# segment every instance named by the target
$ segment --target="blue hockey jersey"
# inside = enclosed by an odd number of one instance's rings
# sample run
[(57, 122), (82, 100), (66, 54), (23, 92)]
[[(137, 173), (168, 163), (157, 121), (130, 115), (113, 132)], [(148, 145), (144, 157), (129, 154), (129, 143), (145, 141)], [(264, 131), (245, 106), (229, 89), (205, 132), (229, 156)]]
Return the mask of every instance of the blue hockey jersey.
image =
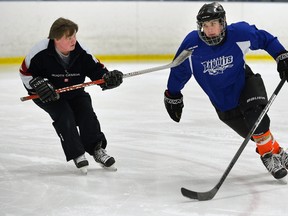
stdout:
[(190, 57), (180, 65), (171, 69), (170, 75), (168, 81), (167, 88), (171, 95), (179, 94), (192, 75), (207, 95), (214, 106), (221, 111), (226, 111), (235, 108), (238, 104), (240, 95), (245, 83), (245, 55), (249, 50), (255, 50), (262, 49), (266, 51), (275, 59), (279, 53), (285, 50), (276, 37), (275, 37), (266, 31), (257, 29), (254, 25), (250, 25), (245, 22), (239, 22), (227, 26), (225, 40), (222, 44), (214, 46), (209, 46), (200, 39), (197, 31), (193, 31), (188, 34), (180, 46), (176, 54), (177, 57), (184, 49), (197, 46)]

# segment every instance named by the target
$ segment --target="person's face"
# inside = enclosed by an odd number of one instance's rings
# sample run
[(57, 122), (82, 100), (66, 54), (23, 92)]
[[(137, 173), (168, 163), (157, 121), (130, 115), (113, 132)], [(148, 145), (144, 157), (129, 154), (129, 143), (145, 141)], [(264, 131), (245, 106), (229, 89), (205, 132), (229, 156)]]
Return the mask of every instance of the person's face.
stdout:
[(69, 54), (69, 52), (74, 50), (75, 49), (76, 41), (76, 31), (73, 35), (69, 36), (68, 37), (65, 33), (61, 38), (57, 40), (58, 39), (53, 40), (55, 41), (55, 46), (59, 51), (65, 55)]
[(203, 23), (202, 27), (204, 32), (206, 36), (210, 38), (219, 36), (221, 34), (222, 28), (223, 28), (218, 19), (215, 20), (207, 21)]

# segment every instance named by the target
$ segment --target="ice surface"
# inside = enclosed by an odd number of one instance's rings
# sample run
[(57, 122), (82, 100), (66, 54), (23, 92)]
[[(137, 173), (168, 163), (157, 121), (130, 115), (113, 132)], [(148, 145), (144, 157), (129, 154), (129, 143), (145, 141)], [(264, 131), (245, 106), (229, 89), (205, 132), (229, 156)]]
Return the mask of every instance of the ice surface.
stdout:
[[(187, 199), (181, 195), (180, 190), (183, 186), (196, 191), (207, 191), (214, 187), (219, 180), (243, 140), (230, 129), (219, 121), (209, 101), (192, 78), (183, 90), (185, 107), (181, 122), (177, 124), (170, 119), (163, 104), (163, 97), (169, 70), (165, 70), (139, 76), (127, 78), (119, 88), (103, 92), (96, 85), (86, 88), (92, 95), (94, 108), (109, 142), (107, 152), (115, 157), (118, 171), (112, 172), (104, 170), (94, 162), (92, 157), (86, 155), (90, 163), (88, 175), (84, 176), (75, 167), (74, 162), (66, 162), (59, 140), (51, 124), (50, 118), (31, 101), (21, 102), (19, 98), (27, 94), (18, 75), (18, 65), (0, 65), (0, 123), (0, 215), (24, 215), (35, 216), (43, 215), (72, 216), (76, 215), (91, 216), (181, 216), (194, 215), (265, 216), (288, 215), (288, 185), (279, 184), (266, 170), (255, 151), (254, 143), (249, 143), (213, 200), (201, 202)], [(275, 137), (284, 148), (288, 148), (288, 126), (286, 122), (288, 117), (287, 84), (285, 84), (269, 111), (271, 119), (271, 130)], [(253, 70), (262, 74), (270, 96), (280, 80), (276, 71), (276, 63), (266, 62), (262, 63), (249, 63)], [(110, 69), (119, 69), (125, 73), (157, 66), (168, 63), (137, 63), (105, 64)]]

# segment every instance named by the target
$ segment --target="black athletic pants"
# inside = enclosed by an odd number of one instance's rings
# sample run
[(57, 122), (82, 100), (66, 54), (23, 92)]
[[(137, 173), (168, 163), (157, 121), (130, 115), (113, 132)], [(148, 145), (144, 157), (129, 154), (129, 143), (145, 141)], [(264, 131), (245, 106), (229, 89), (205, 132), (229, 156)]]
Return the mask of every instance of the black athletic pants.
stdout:
[[(245, 86), (241, 94), (239, 102), (239, 106), (231, 110), (225, 111), (227, 112), (222, 112), (216, 109), (217, 114), (221, 121), (222, 121), (226, 124), (241, 136), (245, 139), (248, 134), (268, 102), (266, 90), (262, 79), (260, 74), (254, 74), (248, 65), (246, 65), (246, 77)], [(267, 114), (263, 117), (261, 122), (253, 134), (260, 134), (264, 133), (268, 131), (270, 126), (270, 120)]]
[(34, 101), (37, 105), (48, 113), (54, 122), (53, 121), (53, 125), (61, 141), (62, 147), (66, 156), (66, 160), (68, 161), (77, 157), (87, 152), (91, 155), (93, 155), (94, 148), (100, 144), (104, 148), (106, 147), (107, 143), (105, 136), (101, 130), (99, 122), (96, 115), (93, 110), (90, 95), (85, 92), (79, 93), (79, 94), (68, 100), (61, 98), (57, 101), (45, 104), (38, 99)]

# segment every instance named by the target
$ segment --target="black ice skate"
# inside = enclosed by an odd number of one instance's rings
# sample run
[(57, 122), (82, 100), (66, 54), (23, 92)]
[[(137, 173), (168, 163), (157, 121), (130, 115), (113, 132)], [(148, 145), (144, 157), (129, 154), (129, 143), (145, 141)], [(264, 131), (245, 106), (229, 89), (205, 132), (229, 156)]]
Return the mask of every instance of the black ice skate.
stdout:
[(87, 174), (88, 171), (87, 168), (89, 164), (88, 160), (85, 158), (85, 154), (82, 155), (74, 159), (73, 160), (76, 166), (83, 174)]
[(287, 151), (286, 151), (282, 148), (280, 146), (279, 156), (280, 154), (282, 164), (284, 167), (284, 168), (288, 169), (288, 155)]
[(112, 165), (116, 164), (115, 163), (115, 159), (107, 154), (105, 149), (101, 148), (97, 149), (95, 149), (94, 154), (93, 156), (95, 161), (100, 164), (103, 168), (113, 171), (115, 171), (118, 169)]
[(273, 176), (274, 178), (278, 180), (282, 180), (286, 182), (284, 177), (287, 175), (287, 171), (284, 167), (281, 162), (281, 158), (280, 154), (272, 154), (272, 152), (269, 152), (261, 156), (261, 159), (264, 165), (267, 169)]

